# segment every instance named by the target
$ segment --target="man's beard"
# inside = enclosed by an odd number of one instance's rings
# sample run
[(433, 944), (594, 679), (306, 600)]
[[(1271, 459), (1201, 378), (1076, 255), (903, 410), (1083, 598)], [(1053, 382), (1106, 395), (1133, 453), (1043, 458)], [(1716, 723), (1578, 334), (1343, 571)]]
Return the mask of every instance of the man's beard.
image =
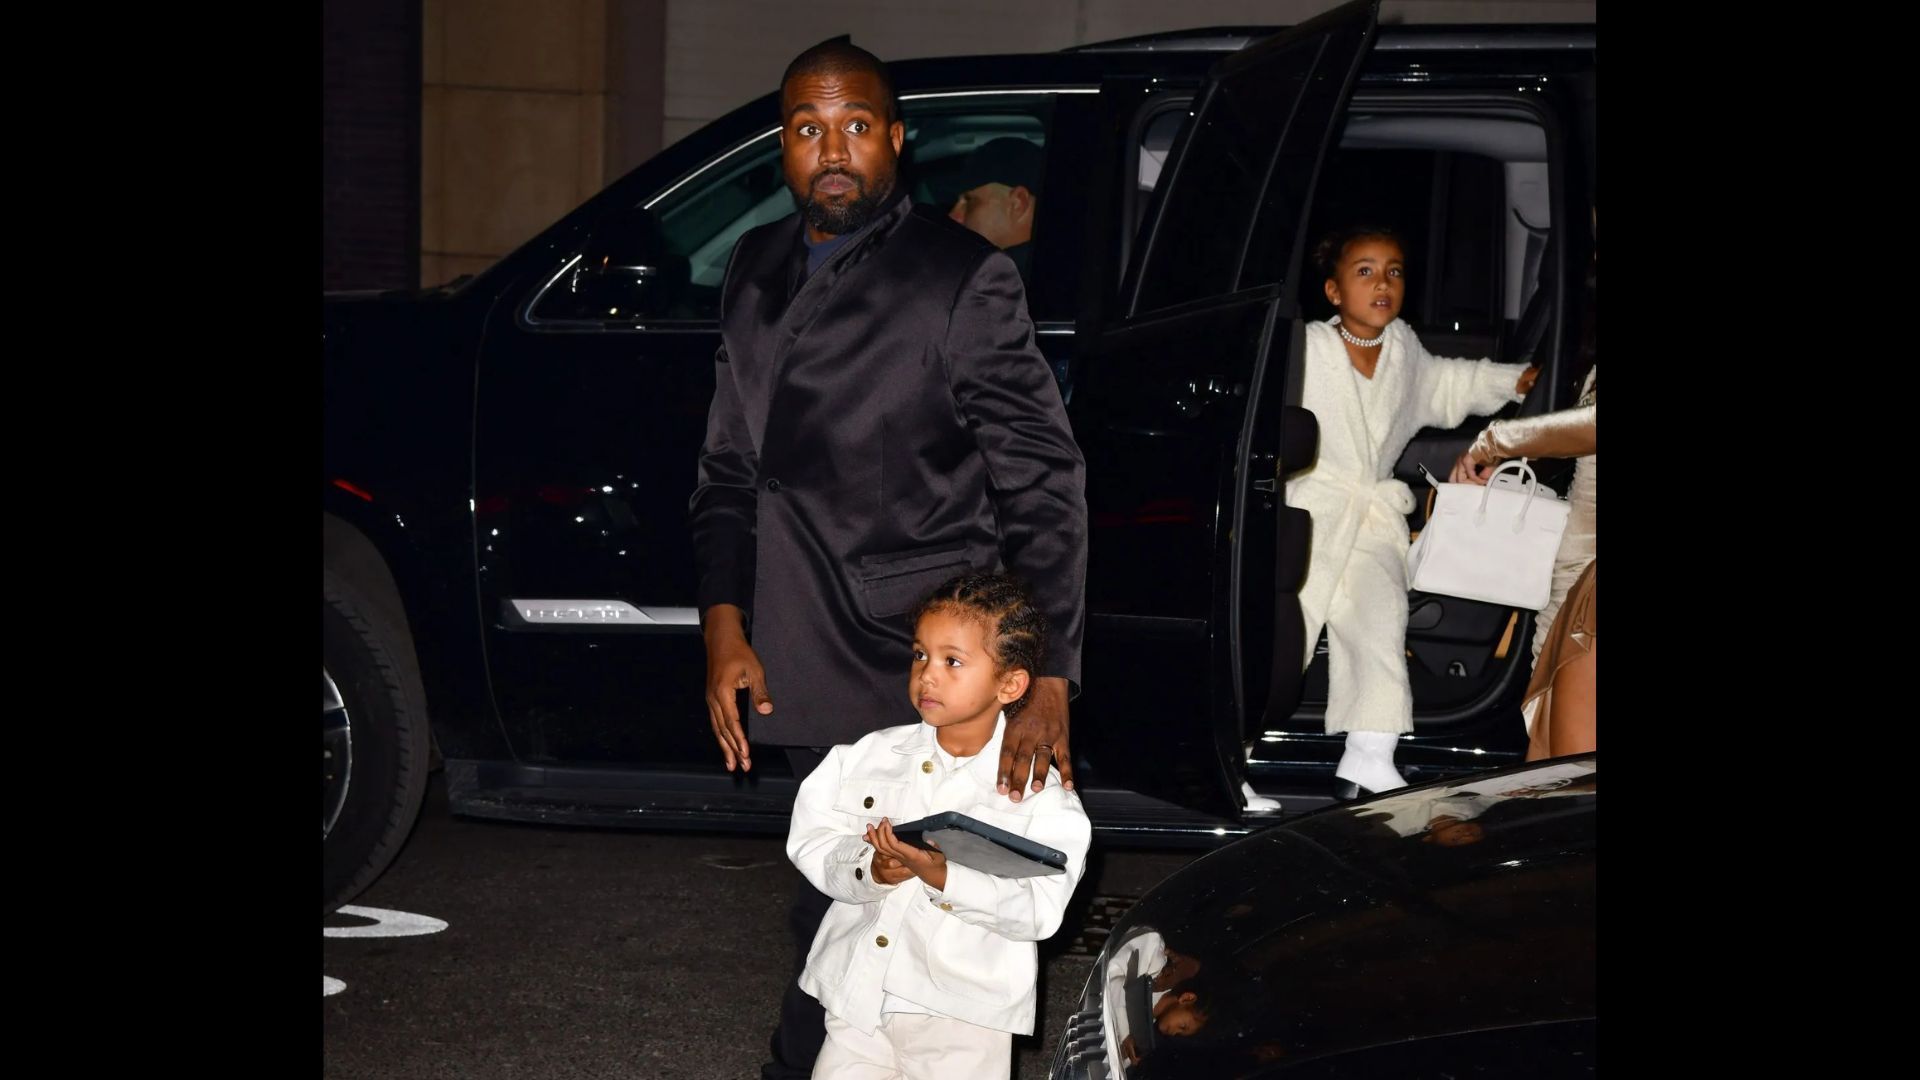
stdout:
[[(810, 178), (808, 192), (804, 199), (796, 194), (795, 199), (808, 224), (817, 231), (832, 236), (842, 236), (856, 231), (871, 221), (881, 210), (893, 192), (897, 171), (890, 169), (883, 173), (875, 173), (871, 190), (862, 177), (846, 170), (825, 170)], [(831, 205), (818, 199), (813, 195), (813, 186), (827, 175), (837, 175), (845, 178), (854, 184), (852, 197)]]

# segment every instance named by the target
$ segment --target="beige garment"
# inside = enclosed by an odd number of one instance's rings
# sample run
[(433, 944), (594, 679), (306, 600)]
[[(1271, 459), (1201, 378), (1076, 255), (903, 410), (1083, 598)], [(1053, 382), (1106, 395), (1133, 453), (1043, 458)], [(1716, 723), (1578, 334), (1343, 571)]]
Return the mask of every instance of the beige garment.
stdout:
[(1580, 575), (1546, 634), (1544, 650), (1538, 658), (1522, 703), (1522, 713), (1530, 731), (1528, 762), (1553, 756), (1550, 741), (1554, 682), (1559, 670), (1597, 649), (1597, 562), (1595, 558)]
[(811, 1072), (814, 1080), (1007, 1080), (1011, 1074), (1011, 1034), (943, 1016), (889, 1012), (870, 1036), (829, 1013), (826, 1018), (826, 1040)]
[(1555, 558), (1550, 601), (1537, 615), (1532, 651), (1537, 662), (1557, 614), (1574, 584), (1597, 555), (1596, 462), (1597, 437), (1596, 367), (1587, 375), (1577, 407), (1534, 417), (1492, 422), (1468, 451), (1475, 462), (1490, 464), (1517, 458), (1577, 458), (1573, 482), (1568, 492), (1569, 508), (1568, 522)]

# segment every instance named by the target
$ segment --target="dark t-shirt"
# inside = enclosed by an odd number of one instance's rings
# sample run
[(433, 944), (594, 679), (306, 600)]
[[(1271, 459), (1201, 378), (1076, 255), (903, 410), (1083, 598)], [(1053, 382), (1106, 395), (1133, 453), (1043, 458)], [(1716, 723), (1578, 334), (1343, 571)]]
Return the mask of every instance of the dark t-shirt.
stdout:
[(806, 273), (809, 277), (837, 250), (856, 234), (851, 233), (830, 237), (823, 241), (816, 243), (806, 238), (803, 232), (802, 237), (808, 249)]

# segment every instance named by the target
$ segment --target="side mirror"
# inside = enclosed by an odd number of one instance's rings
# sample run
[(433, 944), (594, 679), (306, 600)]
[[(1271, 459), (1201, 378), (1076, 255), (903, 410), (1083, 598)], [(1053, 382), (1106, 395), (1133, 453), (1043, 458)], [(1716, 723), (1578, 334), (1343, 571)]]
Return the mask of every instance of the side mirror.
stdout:
[(672, 317), (689, 281), (689, 260), (672, 251), (651, 212), (636, 208), (600, 224), (570, 271), (541, 301), (539, 317), (550, 319), (619, 320)]
[(564, 285), (581, 317), (616, 319), (666, 315), (686, 278), (684, 259), (680, 259), (680, 271), (677, 282), (673, 267), (633, 263), (619, 264), (606, 257), (596, 263), (584, 258), (575, 265)]

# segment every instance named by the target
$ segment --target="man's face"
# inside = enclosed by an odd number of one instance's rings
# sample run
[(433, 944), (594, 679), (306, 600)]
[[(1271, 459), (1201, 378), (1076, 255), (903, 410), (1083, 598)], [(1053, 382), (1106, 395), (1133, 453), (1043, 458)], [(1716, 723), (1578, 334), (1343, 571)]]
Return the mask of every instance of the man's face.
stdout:
[(879, 80), (870, 72), (798, 74), (782, 88), (782, 110), (786, 119), (780, 135), (785, 179), (807, 222), (809, 238), (816, 241), (853, 232), (869, 221), (894, 191), (898, 156), (904, 142), (904, 125), (886, 115), (887, 104)]
[(986, 238), (998, 248), (1004, 249), (1028, 242), (1031, 238), (1034, 206), (1034, 196), (1025, 186), (1011, 187), (1004, 183), (988, 182), (959, 195), (950, 211), (950, 218)]

